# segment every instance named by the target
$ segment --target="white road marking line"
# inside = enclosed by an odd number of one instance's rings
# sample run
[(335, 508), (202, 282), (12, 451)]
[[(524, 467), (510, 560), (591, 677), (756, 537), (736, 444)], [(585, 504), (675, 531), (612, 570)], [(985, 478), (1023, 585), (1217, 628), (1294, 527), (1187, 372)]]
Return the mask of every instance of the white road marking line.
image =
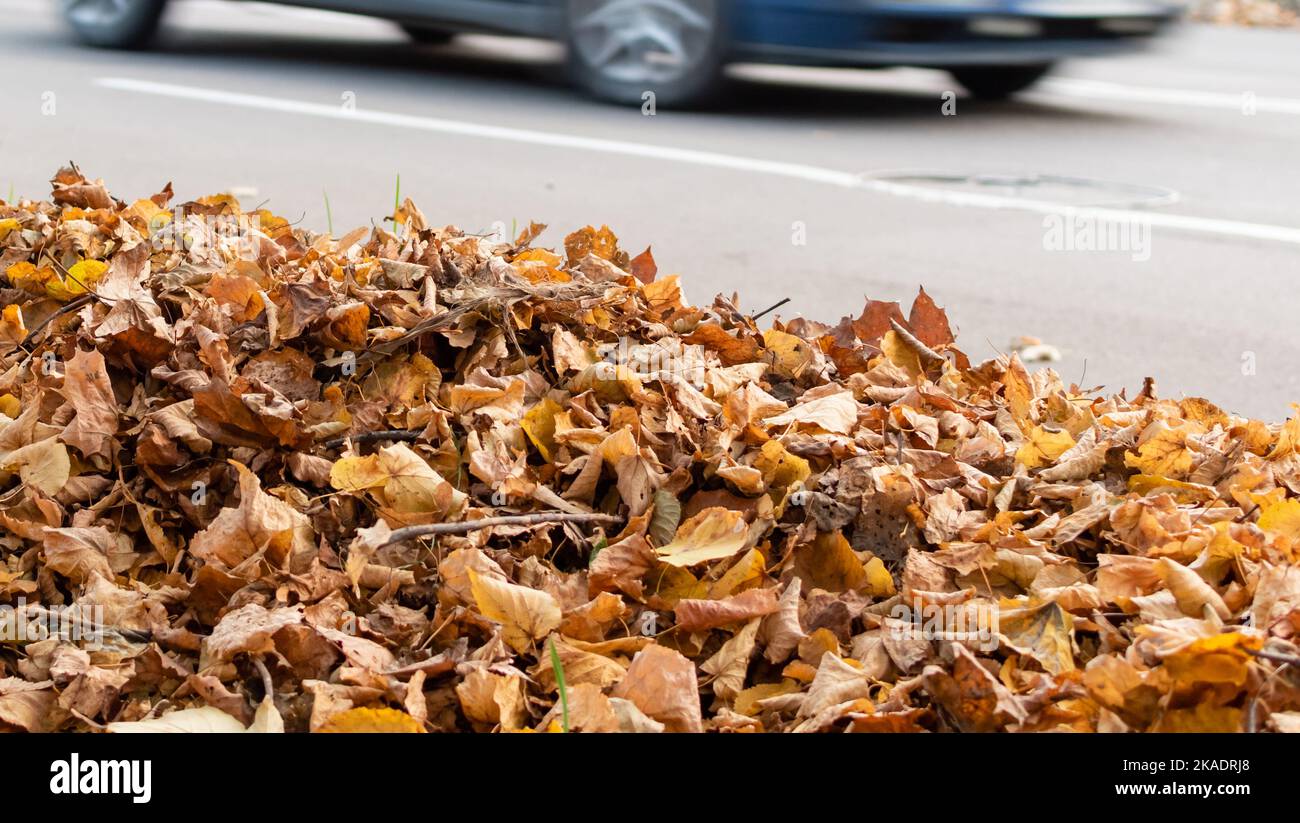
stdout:
[(1243, 111), (1248, 104), (1261, 113), (1300, 114), (1300, 99), (1257, 95), (1247, 89), (1237, 93), (1135, 86), (1107, 82), (1065, 77), (1047, 77), (1037, 88), (1043, 92), (1081, 98), (1155, 103)]
[(924, 201), (979, 208), (1017, 210), (1046, 215), (1079, 216), (1112, 223), (1140, 222), (1155, 227), (1189, 232), (1241, 237), (1295, 244), (1300, 244), (1300, 228), (1217, 219), (1133, 209), (1116, 209), (1065, 205), (1048, 201), (1017, 198), (973, 192), (945, 190), (878, 180), (864, 180), (864, 187), (872, 191)]
[(1300, 245), (1300, 228), (1147, 211), (1082, 207), (989, 194), (946, 190), (864, 178), (861, 174), (814, 166), (673, 147), (363, 109), (346, 110), (341, 106), (119, 77), (101, 77), (93, 83), (111, 89), (294, 114), (562, 148), (674, 162), (782, 177), (846, 188), (854, 188), (921, 201), (978, 208), (1025, 211), (1038, 214), (1081, 215), (1108, 221), (1142, 221), (1154, 227), (1206, 234), (1267, 240)]
[(94, 80), (95, 84), (106, 88), (356, 122), (370, 123), (435, 132), (639, 157), (754, 172), (846, 187), (857, 187), (861, 181), (857, 174), (807, 165), (734, 156), (705, 151), (484, 124), (364, 109), (346, 110), (339, 104), (324, 104), (125, 78), (105, 77)]

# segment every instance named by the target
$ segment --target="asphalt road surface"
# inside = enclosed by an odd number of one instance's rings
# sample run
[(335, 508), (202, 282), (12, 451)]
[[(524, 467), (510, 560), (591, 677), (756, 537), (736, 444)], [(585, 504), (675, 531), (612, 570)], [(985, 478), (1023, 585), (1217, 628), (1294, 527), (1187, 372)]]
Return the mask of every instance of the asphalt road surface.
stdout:
[[(54, 169), (71, 158), (125, 199), (147, 196), (172, 179), (180, 201), (225, 189), (323, 231), (328, 200), (336, 234), (390, 213), (396, 177), (432, 221), (479, 232), (536, 219), (553, 227), (541, 239), (557, 246), (568, 229), (608, 222), (633, 253), (652, 243), (661, 271), (680, 274), (694, 302), (736, 291), (751, 311), (791, 297), (780, 313), (831, 321), (860, 310), (864, 296), (909, 302), (920, 284), (946, 307), (971, 358), (991, 356), (1022, 334), (1059, 348), (1065, 380), (1134, 393), (1151, 374), (1165, 396), (1205, 396), (1233, 411), (1281, 421), (1300, 398), (1300, 336), (1296, 333), (1300, 264), (1300, 32), (1188, 26), (1142, 55), (1069, 63), (1043, 87), (1000, 105), (950, 97), (956, 86), (942, 73), (911, 70), (872, 72), (740, 66), (725, 104), (711, 112), (659, 111), (653, 116), (588, 101), (563, 85), (556, 48), (544, 43), (469, 36), (443, 47), (416, 47), (385, 22), (270, 6), (198, 0), (173, 4), (158, 48), (145, 54), (98, 51), (74, 45), (49, 2), (0, 0), (0, 192), (43, 197)], [(1058, 204), (1111, 207), (1118, 232), (1088, 244), (1080, 217), (1051, 215)], [(936, 172), (983, 176), (982, 182), (939, 182)]]

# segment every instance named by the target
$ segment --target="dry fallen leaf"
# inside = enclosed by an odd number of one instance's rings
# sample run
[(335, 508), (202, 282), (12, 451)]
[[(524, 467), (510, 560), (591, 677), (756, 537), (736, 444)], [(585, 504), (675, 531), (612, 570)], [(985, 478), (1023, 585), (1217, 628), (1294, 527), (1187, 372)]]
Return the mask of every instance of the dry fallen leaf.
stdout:
[(480, 612), (486, 617), (501, 623), (503, 639), (519, 651), (527, 650), (534, 640), (542, 638), (558, 627), (563, 619), (559, 603), (548, 593), (482, 576), (470, 568), (468, 574), (474, 599)]

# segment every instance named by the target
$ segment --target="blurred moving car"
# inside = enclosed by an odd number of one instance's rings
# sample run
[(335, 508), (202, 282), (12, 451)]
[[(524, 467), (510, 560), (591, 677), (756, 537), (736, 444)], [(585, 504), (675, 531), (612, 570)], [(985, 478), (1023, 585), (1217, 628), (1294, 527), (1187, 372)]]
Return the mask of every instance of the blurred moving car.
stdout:
[[(947, 69), (975, 97), (997, 99), (1025, 89), (1045, 75), (1059, 58), (1110, 53), (1141, 47), (1179, 15), (1175, 0), (271, 0), (283, 4), (368, 15), (395, 21), (419, 42), (439, 42), (469, 31), (551, 38), (567, 44), (571, 74), (578, 85), (601, 99), (640, 106), (652, 91), (657, 105), (689, 105), (705, 100), (718, 89), (724, 65), (737, 61), (848, 67), (916, 66)], [(81, 40), (97, 46), (127, 48), (144, 46), (156, 30), (167, 0), (59, 0), (65, 17)]]

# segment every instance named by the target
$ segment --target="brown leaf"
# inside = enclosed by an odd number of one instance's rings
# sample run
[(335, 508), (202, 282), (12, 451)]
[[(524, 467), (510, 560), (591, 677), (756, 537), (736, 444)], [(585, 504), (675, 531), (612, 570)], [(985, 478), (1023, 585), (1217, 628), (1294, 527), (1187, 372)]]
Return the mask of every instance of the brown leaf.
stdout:
[(674, 608), (677, 626), (685, 632), (703, 631), (771, 614), (778, 610), (778, 600), (774, 588), (748, 589), (739, 594), (718, 600), (684, 599), (678, 602)]
[(914, 335), (928, 346), (935, 348), (952, 344), (955, 340), (945, 312), (937, 306), (923, 288), (921, 288), (911, 308), (907, 326)]
[(677, 652), (656, 644), (642, 649), (633, 659), (623, 680), (614, 688), (613, 696), (631, 701), (645, 714), (663, 723), (669, 732), (702, 732), (703, 725), (695, 666), (691, 661)]
[(87, 457), (111, 458), (113, 450), (113, 439), (118, 427), (118, 408), (103, 356), (98, 350), (87, 352), (79, 349), (68, 362), (62, 391), (75, 411), (75, 415), (65, 428), (61, 436), (64, 442), (78, 449)]
[(255, 561), (262, 560), (274, 568), (283, 568), (294, 573), (304, 573), (316, 551), (310, 520), (288, 504), (263, 492), (258, 478), (242, 464), (231, 461), (238, 474), (240, 498), (238, 506), (224, 508), (207, 528), (195, 535), (190, 551), (197, 557), (251, 580), (260, 576)]

